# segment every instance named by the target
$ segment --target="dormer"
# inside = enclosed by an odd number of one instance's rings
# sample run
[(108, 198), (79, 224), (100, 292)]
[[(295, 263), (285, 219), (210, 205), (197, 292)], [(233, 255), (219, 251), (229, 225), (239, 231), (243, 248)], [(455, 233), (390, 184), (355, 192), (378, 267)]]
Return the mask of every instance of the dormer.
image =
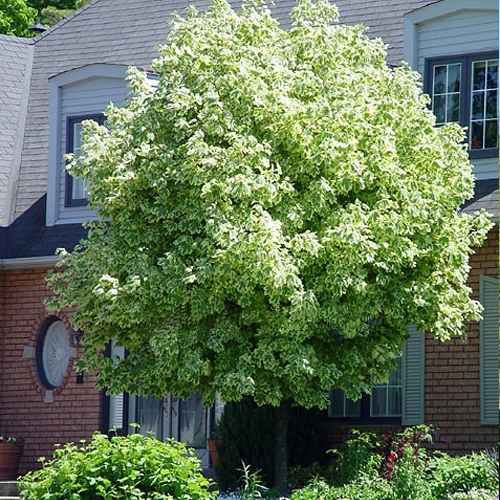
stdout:
[(437, 123), (456, 122), (467, 129), (470, 156), (477, 180), (498, 178), (498, 28), (498, 0), (441, 0), (406, 14), (404, 21), (404, 59), (423, 76), (424, 90), (432, 99), (431, 105), (437, 118)]
[(72, 177), (66, 170), (65, 154), (72, 152), (77, 155), (81, 144), (81, 125), (84, 120), (91, 119), (102, 123), (104, 119), (104, 112), (110, 102), (119, 107), (124, 104), (128, 93), (126, 79), (127, 65), (91, 64), (54, 75), (49, 79), (50, 99), (49, 146), (49, 161), (46, 222), (48, 226), (59, 224), (83, 222), (96, 217), (87, 207), (85, 183), (80, 179)]

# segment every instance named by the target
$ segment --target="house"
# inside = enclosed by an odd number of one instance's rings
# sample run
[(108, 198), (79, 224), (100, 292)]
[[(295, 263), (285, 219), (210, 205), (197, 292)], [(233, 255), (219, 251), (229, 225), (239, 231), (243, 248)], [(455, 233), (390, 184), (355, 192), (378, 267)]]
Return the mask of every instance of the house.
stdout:
[[(88, 439), (95, 430), (121, 429), (126, 432), (130, 422), (140, 422), (142, 431), (154, 430), (161, 439), (170, 436), (183, 440), (195, 448), (204, 466), (209, 466), (206, 439), (217, 409), (205, 409), (197, 395), (184, 402), (168, 396), (164, 401), (120, 395), (109, 397), (96, 389), (91, 376), (74, 371), (74, 362), (81, 355), (80, 332), (70, 329), (70, 311), (46, 311), (43, 302), (47, 295), (45, 273), (56, 264), (55, 248), (72, 248), (85, 234), (81, 223), (94, 216), (86, 207), (85, 186), (65, 172), (63, 153), (78, 150), (80, 123), (86, 118), (100, 119), (108, 102), (121, 106), (127, 94), (125, 75), (129, 64), (147, 69), (167, 31), (167, 22), (175, 10), (183, 11), (187, 0), (94, 0), (47, 32), (29, 40), (0, 36), (0, 425), (9, 422), (12, 431), (26, 440), (19, 473), (36, 467), (37, 457), (51, 455), (55, 443)], [(460, 452), (491, 447), (498, 440), (498, 3), (494, 0), (445, 0), (431, 1), (417, 0), (337, 0), (343, 23), (364, 23), (372, 36), (381, 36), (389, 46), (388, 63), (398, 65), (403, 59), (422, 74), (422, 83), (433, 99), (433, 107), (440, 122), (458, 121), (469, 128), (470, 153), (477, 179), (475, 196), (464, 208), (465, 212), (484, 207), (494, 215), (495, 224), (485, 243), (471, 258), (470, 286), (485, 308), (483, 322), (467, 325), (468, 339), (439, 343), (421, 332), (413, 332), (397, 370), (385, 385), (375, 387), (372, 394), (353, 404), (340, 394), (332, 393), (329, 440), (336, 441), (353, 425), (400, 425), (427, 422), (440, 426), (440, 440), (436, 445), (445, 450)], [(275, 12), (285, 26), (293, 0), (276, 0)], [(207, 0), (193, 2), (201, 9), (208, 7)], [(120, 354), (120, 347), (110, 346), (115, 353)]]

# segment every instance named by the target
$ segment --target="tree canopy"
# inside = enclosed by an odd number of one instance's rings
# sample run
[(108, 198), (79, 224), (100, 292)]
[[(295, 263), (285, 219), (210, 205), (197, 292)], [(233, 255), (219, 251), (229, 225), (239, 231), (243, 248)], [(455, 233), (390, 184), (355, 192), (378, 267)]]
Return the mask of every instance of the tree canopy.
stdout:
[(91, 0), (0, 0), (0, 34), (4, 34), (25, 37), (30, 37), (35, 35), (27, 29), (38, 21), (49, 28), (65, 18), (77, 9), (82, 7)]
[[(49, 305), (55, 309), (77, 306), (72, 323), (85, 331), (85, 368), (96, 371), (101, 386), (162, 397), (167, 390), (182, 397), (199, 390), (210, 403), (218, 391), (226, 402), (250, 394), (258, 404), (280, 405), (284, 399), (306, 407), (327, 405), (327, 390), (337, 386), (354, 398), (384, 379), (407, 335), (408, 324), (431, 330), (439, 340), (463, 334), (463, 319), (479, 319), (480, 305), (471, 298), (466, 282), (473, 247), (481, 244), (490, 225), (486, 215), (459, 215), (460, 205), (473, 195), (474, 181), (462, 130), (454, 123), (437, 128), (415, 74), (406, 65), (393, 69), (386, 66), (383, 42), (367, 38), (362, 27), (337, 24), (337, 10), (326, 0), (300, 0), (291, 13), (292, 28), (283, 30), (265, 6), (246, 4), (238, 14), (223, 0), (216, 0), (207, 14), (191, 8), (185, 17), (174, 18), (167, 40), (152, 66), (158, 75), (157, 89), (140, 70), (130, 69), (131, 96), (125, 109), (108, 108), (106, 126), (86, 122), (83, 155), (71, 163), (70, 172), (88, 181), (90, 206), (98, 211), (101, 220), (88, 223), (88, 237), (73, 252), (61, 252), (61, 267), (48, 278), (55, 295)], [(103, 348), (112, 338), (128, 350), (123, 360), (106, 359)]]
[(31, 35), (27, 28), (33, 25), (36, 21), (36, 10), (33, 8), (28, 6), (25, 0), (0, 0), (0, 34), (19, 36), (31, 36)]

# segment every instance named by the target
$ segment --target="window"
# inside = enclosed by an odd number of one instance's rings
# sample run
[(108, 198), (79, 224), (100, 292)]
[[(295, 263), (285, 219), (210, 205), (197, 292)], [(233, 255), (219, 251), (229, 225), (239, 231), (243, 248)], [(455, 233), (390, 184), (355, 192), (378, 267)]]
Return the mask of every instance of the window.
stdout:
[(389, 371), (387, 383), (374, 385), (370, 394), (363, 395), (358, 401), (352, 401), (346, 398), (345, 393), (339, 389), (334, 389), (330, 394), (329, 417), (345, 419), (347, 423), (358, 424), (374, 423), (379, 424), (392, 424), (415, 425), (422, 423), (424, 418), (425, 383), (424, 379), (425, 345), (425, 334), (411, 325), (409, 329), (409, 337), (402, 350), (402, 356), (397, 357), (397, 364), (396, 369)]
[[(82, 135), (83, 121), (88, 120), (94, 120), (101, 124), (104, 124), (104, 116), (100, 114), (98, 115), (91, 115), (72, 117), (67, 117), (66, 148), (66, 153), (73, 153), (77, 158), (81, 155), (82, 141)], [(66, 179), (65, 202), (66, 207), (86, 205), (88, 196), (87, 187), (87, 183), (82, 179), (76, 177), (66, 172)]]
[(427, 61), (427, 68), (426, 91), (431, 97), (431, 104), (436, 117), (437, 126), (454, 121), (467, 128), (468, 140), (471, 158), (498, 156), (498, 53), (486, 53), (452, 58), (431, 59)]
[(332, 411), (330, 412), (330, 416), (336, 418), (348, 418), (366, 421), (372, 418), (383, 419), (387, 421), (391, 419), (401, 420), (402, 412), (402, 356), (397, 356), (397, 366), (394, 370), (390, 370), (387, 383), (378, 384), (373, 387), (371, 393), (363, 396), (358, 401), (352, 401), (348, 399), (343, 391), (336, 389), (331, 394)]
[(70, 355), (70, 348), (68, 334), (64, 323), (55, 316), (48, 319), (44, 324), (40, 333), (36, 350), (36, 356), (39, 379), (45, 388), (51, 390), (55, 389), (61, 385), (65, 377), (69, 363)]

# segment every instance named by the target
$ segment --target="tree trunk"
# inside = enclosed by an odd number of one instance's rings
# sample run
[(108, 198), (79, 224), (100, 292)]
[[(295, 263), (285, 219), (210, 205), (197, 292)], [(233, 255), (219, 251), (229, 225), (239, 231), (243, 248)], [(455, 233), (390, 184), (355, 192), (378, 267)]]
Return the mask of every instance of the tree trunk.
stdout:
[(287, 442), (288, 426), (290, 415), (290, 402), (286, 400), (281, 402), (280, 406), (275, 408), (275, 424), (276, 428), (275, 435), (275, 448), (274, 479), (275, 487), (279, 492), (281, 496), (286, 496), (288, 493), (287, 471), (288, 467), (288, 451)]

